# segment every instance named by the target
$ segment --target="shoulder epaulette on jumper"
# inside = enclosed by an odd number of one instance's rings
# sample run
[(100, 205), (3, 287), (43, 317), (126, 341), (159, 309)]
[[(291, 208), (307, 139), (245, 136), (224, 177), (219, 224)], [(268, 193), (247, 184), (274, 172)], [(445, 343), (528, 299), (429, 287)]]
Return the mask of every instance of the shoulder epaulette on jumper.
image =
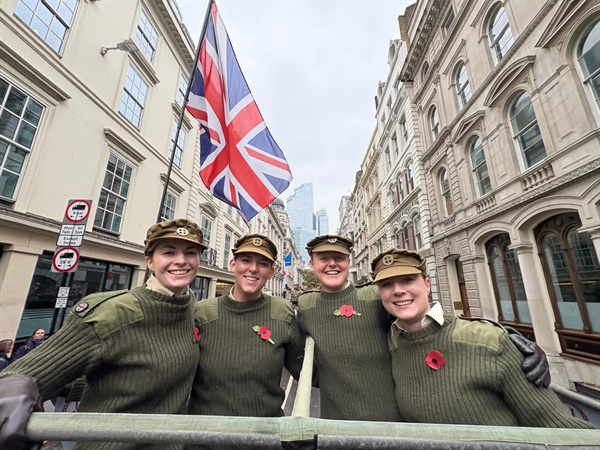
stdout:
[(456, 325), (452, 335), (453, 341), (459, 341), (488, 347), (497, 352), (500, 347), (500, 338), (506, 331), (501, 327), (494, 326), (494, 322), (483, 319), (461, 318), (456, 319)]
[(378, 287), (372, 284), (370, 285), (366, 285), (357, 289), (357, 295), (359, 300), (367, 301), (374, 300), (381, 301), (381, 299)]
[(321, 290), (313, 290), (311, 291), (306, 291), (298, 297), (298, 309), (308, 309), (314, 307), (316, 304), (317, 299)]
[(140, 307), (138, 298), (131, 291), (125, 290), (120, 291), (102, 292), (89, 295), (80, 300), (71, 310), (72, 313), (82, 318), (84, 322), (91, 324), (99, 337), (104, 338), (109, 334), (123, 326), (143, 319), (143, 314)]
[(198, 324), (204, 324), (218, 319), (218, 298), (208, 298), (200, 301), (194, 304), (195, 312), (195, 319)]
[(271, 318), (277, 320), (282, 320), (290, 324), (294, 316), (294, 310), (292, 304), (287, 300), (280, 297), (274, 296), (270, 296), (271, 308)]

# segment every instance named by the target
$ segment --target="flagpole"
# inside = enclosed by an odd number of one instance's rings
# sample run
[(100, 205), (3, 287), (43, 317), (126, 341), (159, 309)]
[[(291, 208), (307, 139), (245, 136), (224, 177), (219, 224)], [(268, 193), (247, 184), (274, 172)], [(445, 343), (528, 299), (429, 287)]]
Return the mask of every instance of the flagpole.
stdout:
[(199, 60), (200, 48), (205, 36), (212, 7), (214, 0), (209, 0), (207, 7), (203, 24), (196, 50), (194, 60), (188, 82), (183, 102), (179, 116), (176, 130), (174, 138), (173, 146), (162, 193), (156, 222), (156, 223), (161, 222), (162, 212), (168, 189), (172, 169), (175, 157), (179, 135), (180, 135), (182, 124), (186, 109), (186, 106), (191, 88), (196, 68)]

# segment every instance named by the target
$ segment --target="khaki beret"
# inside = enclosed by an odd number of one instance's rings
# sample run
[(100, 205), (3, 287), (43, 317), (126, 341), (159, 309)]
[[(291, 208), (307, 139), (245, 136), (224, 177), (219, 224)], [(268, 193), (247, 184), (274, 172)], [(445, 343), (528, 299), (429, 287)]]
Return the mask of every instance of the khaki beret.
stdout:
[(404, 249), (395, 248), (381, 253), (373, 260), (371, 266), (373, 278), (375, 282), (392, 277), (413, 274), (421, 274), (426, 273), (426, 263), (424, 258), (416, 252)]
[(268, 258), (274, 262), (277, 258), (278, 251), (274, 243), (266, 236), (259, 234), (250, 234), (242, 237), (236, 242), (232, 252), (235, 255), (239, 253), (254, 253), (259, 254)]
[(179, 239), (189, 241), (196, 244), (200, 247), (200, 252), (202, 252), (207, 248), (204, 244), (204, 239), (203, 234), (199, 226), (195, 222), (185, 219), (177, 219), (160, 222), (153, 225), (149, 228), (144, 242), (145, 248), (144, 252), (147, 257), (156, 246), (159, 240), (169, 238)]
[(353, 243), (350, 239), (336, 235), (322, 235), (314, 238), (307, 243), (306, 249), (310, 255), (315, 252), (321, 252), (332, 251), (341, 253), (346, 255), (350, 254), (353, 247)]

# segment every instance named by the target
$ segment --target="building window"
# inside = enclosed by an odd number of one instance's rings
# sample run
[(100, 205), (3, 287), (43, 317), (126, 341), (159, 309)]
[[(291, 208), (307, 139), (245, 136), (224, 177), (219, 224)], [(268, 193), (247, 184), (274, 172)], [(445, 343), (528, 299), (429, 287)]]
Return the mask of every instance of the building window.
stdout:
[(429, 72), (429, 63), (426, 61), (423, 65), (421, 72), (423, 81), (425, 80)]
[(419, 215), (415, 215), (412, 221), (415, 239), (416, 250), (418, 250), (422, 245), (422, 235), (420, 217)]
[(5, 80), (0, 77), (0, 198), (14, 199), (18, 183), (23, 171), (27, 157), (31, 150), (41, 117), (43, 106)]
[(414, 182), (413, 175), (412, 162), (408, 162), (406, 168), (407, 182), (407, 186), (408, 192), (412, 192), (414, 188)]
[(211, 238), (212, 220), (206, 217), (203, 217), (201, 223), (201, 229), (203, 233), (204, 241), (204, 243), (208, 248), (210, 245)]
[(185, 99), (185, 95), (187, 90), (187, 86), (188, 82), (185, 76), (182, 74), (179, 81), (177, 94), (176, 96), (176, 100), (179, 105), (179, 106), (184, 107), (183, 106)]
[(403, 178), (402, 174), (399, 174), (397, 180), (398, 190), (399, 202), (402, 202), (404, 199), (404, 187)]
[(577, 54), (578, 61), (584, 77), (584, 83), (590, 87), (596, 102), (600, 105), (600, 21), (597, 21), (593, 27), (589, 30), (582, 40), (578, 47)]
[(440, 190), (443, 200), (443, 207), (445, 215), (449, 216), (453, 214), (453, 203), (451, 193), (450, 186), (446, 169), (442, 169), (439, 176), (440, 186)]
[(391, 157), (389, 148), (385, 148), (387, 149), (384, 151), (385, 158), (386, 168), (388, 171), (391, 167)]
[(63, 43), (67, 33), (72, 23), (79, 0), (20, 0), (17, 5), (14, 13), (22, 20), (56, 52), (60, 52)]
[(185, 144), (186, 135), (186, 131), (182, 128), (180, 128), (180, 132), (177, 141), (177, 145), (175, 146), (175, 134), (176, 135), (178, 121), (174, 119), (173, 123), (172, 132), (170, 140), (170, 145), (168, 155), (169, 160), (171, 159), (174, 145), (175, 147), (175, 154), (173, 158), (173, 162), (177, 167), (181, 167), (182, 155)]
[(391, 139), (391, 146), (394, 152), (394, 157), (397, 159), (399, 155), (399, 149), (397, 141), (397, 137), (396, 134), (394, 134)]
[(232, 239), (231, 234), (232, 233), (227, 230), (226, 229), (224, 243), (223, 263), (222, 268), (224, 269), (228, 269), (229, 265), (228, 266), (229, 260), (229, 256), (231, 249), (231, 241)]
[(135, 37), (135, 41), (144, 55), (146, 56), (148, 60), (152, 62), (153, 60), (157, 45), (158, 39), (158, 33), (143, 9), (142, 9)]
[(411, 250), (411, 248), (409, 235), (410, 235), (408, 226), (405, 225), (402, 229), (402, 248)]
[(132, 66), (129, 66), (125, 83), (120, 102), (119, 111), (122, 114), (135, 126), (139, 128), (141, 117), (143, 111), (148, 90), (148, 85), (136, 71)]
[(452, 8), (450, 8), (450, 10), (446, 18), (443, 23), (442, 27), (444, 34), (444, 36), (448, 36), (449, 33), (454, 23), (455, 16), (454, 12)]
[(467, 73), (466, 66), (464, 63), (461, 63), (458, 68), (456, 75), (456, 88), (459, 101), (461, 107), (465, 106), (471, 98), (471, 94), (472, 95)]
[(563, 352), (570, 355), (600, 361), (600, 266), (592, 240), (587, 232), (577, 232), (582, 225), (577, 213), (565, 213), (550, 218), (536, 227), (534, 231), (545, 278), (555, 317), (555, 324)]
[(514, 42), (512, 34), (504, 8), (500, 5), (491, 16), (489, 24), (489, 34), (490, 46), (497, 61), (501, 60), (512, 46)]
[(406, 124), (406, 120), (405, 116), (401, 116), (403, 117), (400, 120), (400, 126), (401, 132), (403, 139), (403, 146), (408, 140), (408, 132)]
[[(61, 327), (71, 307), (83, 297), (92, 293), (130, 289), (134, 267), (117, 264), (110, 262), (81, 258), (75, 272), (70, 277), (64, 278), (62, 274), (51, 272), (53, 252), (44, 252), (38, 259), (31, 281), (23, 312), (16, 336), (20, 339), (31, 335), (36, 328), (44, 328), (50, 336)], [(70, 287), (66, 308), (60, 309), (54, 309), (59, 287), (65, 286)], [(54, 329), (51, 328), (55, 311), (57, 312)]]
[(107, 166), (93, 226), (119, 234), (130, 184), (133, 169), (111, 153)]
[(477, 185), (478, 196), (482, 196), (491, 191), (491, 184), (485, 156), (481, 139), (477, 137), (471, 141), (469, 148), (472, 169)]
[(429, 116), (430, 125), (433, 138), (436, 139), (439, 133), (439, 127), (440, 127), (438, 115), (437, 110), (435, 106), (431, 108)]
[(514, 102), (511, 107), (510, 112), (510, 119), (513, 131), (513, 137), (518, 143), (521, 152), (524, 165), (526, 169), (534, 165), (543, 160), (546, 156), (546, 152), (533, 107), (528, 92), (522, 92)]
[(174, 220), (175, 215), (176, 201), (176, 197), (168, 191), (166, 195), (161, 214), (161, 221)]
[[(499, 321), (503, 323), (518, 324), (530, 324), (524, 327), (526, 336), (534, 333), (531, 324), (531, 317), (521, 272), (517, 256), (513, 250), (509, 248), (510, 240), (508, 233), (503, 233), (492, 238), (485, 244), (489, 267), (492, 279), (493, 287), (499, 314)], [(523, 331), (520, 326), (518, 331)]]

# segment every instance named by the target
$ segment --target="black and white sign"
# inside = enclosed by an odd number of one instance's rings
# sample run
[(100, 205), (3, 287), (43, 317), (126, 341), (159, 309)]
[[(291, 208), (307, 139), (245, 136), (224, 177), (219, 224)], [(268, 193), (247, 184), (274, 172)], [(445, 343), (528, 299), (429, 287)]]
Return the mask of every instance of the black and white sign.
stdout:
[(68, 297), (59, 297), (56, 299), (55, 308), (66, 308), (67, 306)]
[(70, 222), (75, 223), (79, 223), (85, 221), (88, 217), (90, 213), (91, 209), (91, 203), (87, 200), (77, 199), (79, 200), (71, 200), (68, 205), (65, 214), (65, 219)]
[(83, 236), (77, 236), (61, 235), (58, 237), (57, 244), (55, 244), (59, 247), (63, 246), (67, 247), (78, 247), (82, 246)]
[(79, 236), (83, 236), (85, 233), (85, 225), (77, 225), (63, 224), (60, 231), (60, 235)]
[(69, 296), (70, 288), (71, 287), (59, 287), (58, 296), (59, 297), (67, 297)]
[(74, 247), (63, 247), (56, 250), (52, 260), (52, 265), (51, 272), (65, 273), (75, 271), (79, 261), (79, 249)]

